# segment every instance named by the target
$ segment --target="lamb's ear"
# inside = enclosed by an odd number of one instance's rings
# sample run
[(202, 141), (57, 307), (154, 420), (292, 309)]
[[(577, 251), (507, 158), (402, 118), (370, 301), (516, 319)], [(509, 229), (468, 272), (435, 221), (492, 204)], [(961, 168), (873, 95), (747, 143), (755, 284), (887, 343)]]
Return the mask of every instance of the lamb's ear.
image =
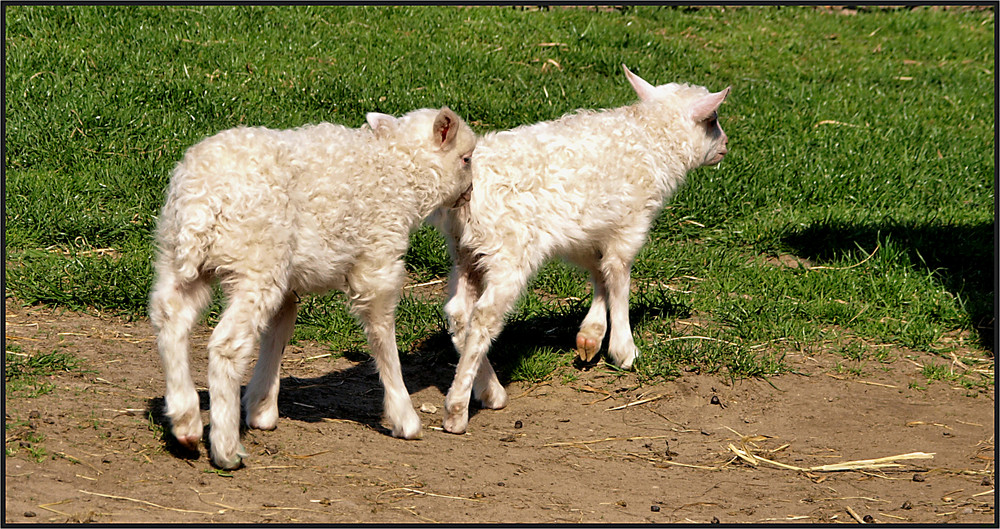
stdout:
[(393, 116), (375, 112), (371, 112), (366, 115), (366, 120), (373, 131), (377, 134), (379, 134), (380, 129), (389, 130), (395, 128), (399, 121)]
[(629, 70), (626, 65), (622, 64), (625, 74), (631, 85), (641, 101), (647, 101), (652, 98), (655, 92), (655, 87), (644, 80)]
[(459, 127), (460, 120), (457, 114), (447, 107), (442, 107), (433, 124), (433, 137), (435, 142), (444, 150), (450, 149), (452, 146)]
[(730, 91), (731, 87), (728, 87), (722, 91), (704, 96), (694, 102), (690, 110), (690, 115), (694, 121), (699, 122), (710, 118), (716, 112), (718, 108), (725, 99)]

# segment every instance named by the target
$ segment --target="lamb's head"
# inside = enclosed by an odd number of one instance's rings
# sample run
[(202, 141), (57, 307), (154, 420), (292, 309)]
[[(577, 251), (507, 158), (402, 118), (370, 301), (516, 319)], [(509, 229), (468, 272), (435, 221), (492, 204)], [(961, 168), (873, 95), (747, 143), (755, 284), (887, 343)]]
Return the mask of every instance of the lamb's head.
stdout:
[(719, 164), (728, 152), (728, 137), (719, 124), (717, 110), (730, 91), (730, 86), (717, 93), (712, 93), (704, 87), (673, 83), (657, 86), (652, 85), (633, 73), (623, 65), (626, 76), (642, 102), (647, 103), (661, 104), (679, 112), (683, 127), (694, 139), (688, 139), (698, 152), (693, 163), (693, 167)]
[(419, 186), (431, 185), (440, 203), (427, 205), (431, 207), (456, 205), (467, 198), (472, 185), (471, 157), (476, 144), (476, 136), (470, 127), (453, 111), (447, 107), (439, 109), (422, 109), (413, 111), (398, 118), (381, 113), (368, 113), (367, 122), (377, 136), (385, 138), (391, 137), (397, 146), (405, 145), (419, 174), (413, 176), (423, 179), (433, 175), (434, 181), (413, 182)]

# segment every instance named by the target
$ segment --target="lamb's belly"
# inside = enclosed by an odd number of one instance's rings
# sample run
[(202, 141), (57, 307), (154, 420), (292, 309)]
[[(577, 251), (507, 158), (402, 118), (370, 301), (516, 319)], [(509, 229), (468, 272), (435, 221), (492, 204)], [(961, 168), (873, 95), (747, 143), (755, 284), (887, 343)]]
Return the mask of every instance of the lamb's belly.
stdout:
[(345, 248), (330, 248), (325, 251), (317, 251), (305, 253), (297, 253), (292, 260), (292, 276), (290, 284), (296, 293), (321, 293), (333, 290), (345, 291), (347, 284), (346, 276), (357, 257), (356, 252)]

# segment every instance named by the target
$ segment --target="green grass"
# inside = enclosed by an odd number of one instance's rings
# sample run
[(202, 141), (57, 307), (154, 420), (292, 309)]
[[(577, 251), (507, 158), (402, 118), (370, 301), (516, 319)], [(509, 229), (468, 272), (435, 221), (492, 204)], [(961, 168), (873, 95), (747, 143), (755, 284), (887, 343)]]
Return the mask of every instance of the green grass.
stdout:
[(56, 352), (35, 354), (23, 353), (17, 345), (8, 345), (5, 354), (4, 372), (5, 380), (4, 386), (5, 394), (8, 398), (16, 396), (29, 397), (35, 397), (49, 393), (54, 389), (53, 385), (44, 379), (57, 373), (75, 371), (82, 371), (82, 361), (70, 353)]
[[(566, 9), (527, 9), (507, 7), (6, 6), (5, 295), (18, 300), (144, 316), (151, 275), (151, 234), (169, 175), (185, 149), (207, 135), (241, 124), (286, 128), (328, 120), (358, 127), (368, 111), (400, 114), (414, 108), (449, 105), (482, 132), (553, 118), (575, 109), (627, 105), (635, 99), (620, 70), (622, 62), (652, 83), (687, 82), (734, 90), (719, 112), (732, 150), (721, 166), (696, 170), (658, 219), (633, 269), (632, 324), (643, 355), (636, 370), (650, 380), (698, 370), (732, 377), (763, 376), (785, 370), (784, 351), (842, 351), (858, 340), (946, 354), (956, 342), (942, 339), (962, 330), (975, 347), (992, 356), (994, 316), (994, 10), (862, 9), (851, 18), (803, 7)], [(573, 335), (590, 299), (585, 274), (555, 262), (543, 268), (491, 354), (506, 378), (532, 380), (569, 363)], [(335, 352), (364, 355), (364, 337), (338, 294), (304, 298), (295, 339), (321, 339)], [(403, 351), (431, 349), (453, 362), (438, 300), (404, 294), (397, 320)], [(415, 233), (406, 260), (415, 283), (447, 277), (449, 262), (442, 237), (426, 226)], [(805, 269), (769, 264), (786, 254), (823, 268)], [(680, 319), (699, 326), (677, 327)]]

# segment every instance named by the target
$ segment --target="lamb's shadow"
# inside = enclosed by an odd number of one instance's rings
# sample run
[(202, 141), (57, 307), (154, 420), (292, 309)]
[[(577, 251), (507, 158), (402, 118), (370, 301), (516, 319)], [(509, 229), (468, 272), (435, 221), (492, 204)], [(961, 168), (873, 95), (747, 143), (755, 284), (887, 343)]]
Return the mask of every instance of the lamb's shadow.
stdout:
[[(170, 420), (165, 413), (165, 400), (163, 396), (147, 399), (146, 415), (160, 433), (159, 438), (167, 452), (180, 459), (193, 460), (198, 459), (200, 453), (196, 450), (191, 450), (178, 442), (171, 432)], [(209, 405), (208, 391), (198, 391), (200, 409), (207, 410)], [(207, 427), (204, 436), (207, 440)]]
[[(278, 400), (279, 418), (305, 422), (322, 422), (332, 420), (343, 420), (363, 424), (385, 435), (392, 435), (382, 422), (384, 392), (372, 358), (352, 353), (347, 358), (353, 362), (349, 367), (310, 378), (286, 376), (281, 379)], [(489, 357), (503, 386), (510, 385), (512, 371), (524, 357), (531, 355), (540, 347), (548, 347), (558, 350), (571, 350), (575, 344), (575, 335), (589, 305), (582, 301), (566, 306), (558, 307), (545, 314), (509, 321), (491, 348)], [(436, 387), (442, 395), (447, 393), (453, 379), (457, 355), (447, 332), (439, 329), (401, 356), (403, 376), (408, 392), (413, 394), (429, 387)], [(651, 294), (644, 291), (634, 297), (629, 316), (633, 326), (655, 317), (685, 316), (688, 309), (669, 300), (668, 296)], [(200, 455), (179, 444), (170, 432), (170, 423), (164, 412), (163, 396), (148, 400), (147, 411), (152, 421), (162, 429), (161, 439), (167, 451), (179, 458), (195, 459)], [(201, 410), (209, 410), (209, 394), (204, 390), (199, 392)], [(470, 405), (470, 418), (481, 410), (474, 400)], [(202, 437), (207, 440), (210, 424)], [(441, 408), (443, 402), (431, 403)], [(426, 425), (429, 418), (421, 417)]]
[(782, 239), (798, 256), (817, 261), (834, 259), (858, 248), (873, 249), (890, 241), (905, 252), (913, 266), (932, 272), (946, 290), (961, 298), (971, 317), (974, 331), (981, 346), (991, 352), (995, 352), (994, 333), (994, 283), (995, 279), (994, 250), (995, 226), (993, 222), (966, 224), (935, 222), (902, 222), (864, 223), (836, 220), (816, 221), (793, 231)]

